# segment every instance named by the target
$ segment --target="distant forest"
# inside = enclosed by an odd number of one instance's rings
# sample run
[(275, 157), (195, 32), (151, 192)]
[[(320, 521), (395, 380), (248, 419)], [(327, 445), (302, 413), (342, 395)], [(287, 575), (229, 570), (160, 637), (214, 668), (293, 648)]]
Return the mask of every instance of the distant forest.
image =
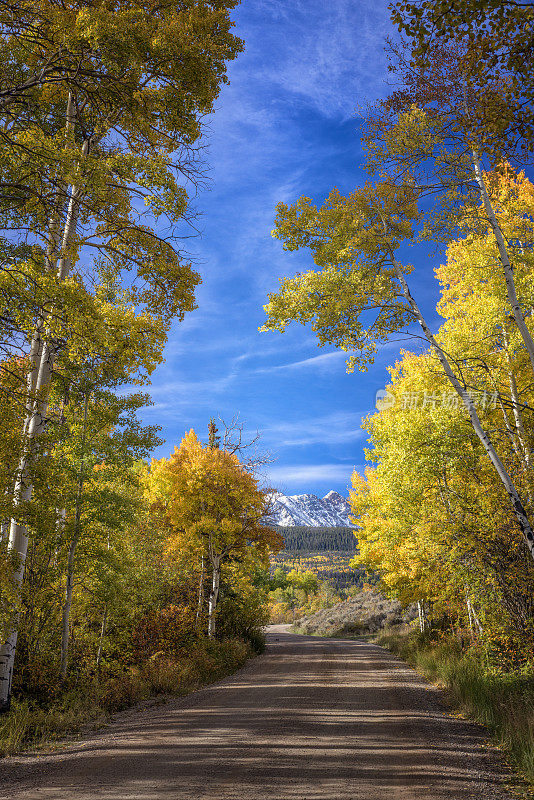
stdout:
[(346, 527), (335, 527), (319, 526), (315, 527), (303, 526), (280, 527), (277, 528), (285, 540), (285, 550), (291, 552), (333, 551), (348, 552), (357, 552), (357, 540), (352, 528)]

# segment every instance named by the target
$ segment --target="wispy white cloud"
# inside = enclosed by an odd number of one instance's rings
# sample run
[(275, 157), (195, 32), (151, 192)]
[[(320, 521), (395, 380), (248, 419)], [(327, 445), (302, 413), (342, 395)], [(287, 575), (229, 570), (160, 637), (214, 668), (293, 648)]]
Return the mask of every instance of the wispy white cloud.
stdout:
[(317, 368), (330, 370), (338, 367), (339, 362), (348, 358), (348, 354), (340, 351), (324, 354), (280, 365), (276, 365), (259, 368), (255, 371), (259, 373), (277, 372), (306, 369), (313, 369)]
[[(259, 4), (263, 18), (277, 20), (276, 31), (285, 30), (285, 38), (277, 37), (270, 62), (264, 66), (263, 81), (268, 81), (312, 106), (325, 116), (352, 117), (356, 106), (383, 91), (381, 76), (385, 70), (384, 39), (391, 30), (387, 5), (371, 0), (359, 0), (356, 15), (354, 0), (337, 0), (331, 4), (320, 0), (304, 0), (288, 3), (283, 0), (273, 0), (273, 2)], [(251, 46), (254, 46), (254, 33), (261, 33), (252, 31)]]
[(362, 415), (356, 412), (340, 412), (331, 413), (320, 417), (299, 419), (298, 423), (292, 422), (282, 422), (276, 423), (262, 430), (262, 440), (278, 448), (326, 444), (331, 445), (348, 443), (360, 440), (366, 435), (361, 428)]
[(184, 405), (189, 408), (201, 405), (209, 405), (213, 403), (214, 398), (227, 391), (238, 373), (233, 368), (231, 371), (221, 376), (204, 380), (192, 380), (185, 378), (152, 385), (150, 393), (156, 403), (151, 409), (158, 409), (158, 413), (172, 413)]
[(353, 466), (348, 464), (333, 464), (312, 464), (277, 466), (265, 470), (273, 485), (286, 484), (308, 485), (313, 483), (335, 481), (346, 481), (349, 486), (351, 475), (353, 470)]

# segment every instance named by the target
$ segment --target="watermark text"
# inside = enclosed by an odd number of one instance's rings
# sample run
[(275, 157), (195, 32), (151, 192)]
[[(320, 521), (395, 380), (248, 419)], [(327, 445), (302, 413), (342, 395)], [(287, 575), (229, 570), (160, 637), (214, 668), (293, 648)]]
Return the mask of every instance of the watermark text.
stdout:
[[(381, 389), (376, 392), (375, 401), (377, 409), (381, 411), (394, 407), (405, 410), (421, 408), (440, 407), (447, 409), (458, 408), (464, 405), (462, 400), (456, 392), (444, 392), (436, 393), (420, 391), (405, 392), (395, 395), (387, 390)], [(479, 391), (472, 390), (467, 393), (475, 406), (480, 409), (492, 409), (496, 408), (498, 397), (497, 392), (491, 393), (485, 390)]]

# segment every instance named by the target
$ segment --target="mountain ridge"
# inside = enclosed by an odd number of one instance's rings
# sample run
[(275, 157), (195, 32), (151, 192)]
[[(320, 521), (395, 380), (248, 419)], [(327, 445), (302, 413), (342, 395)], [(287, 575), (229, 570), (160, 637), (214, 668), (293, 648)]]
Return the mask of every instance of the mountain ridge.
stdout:
[(310, 493), (289, 496), (278, 492), (272, 494), (273, 508), (269, 520), (273, 524), (285, 527), (299, 526), (318, 527), (351, 527), (349, 516), (351, 510), (348, 501), (337, 492), (331, 490), (322, 498)]

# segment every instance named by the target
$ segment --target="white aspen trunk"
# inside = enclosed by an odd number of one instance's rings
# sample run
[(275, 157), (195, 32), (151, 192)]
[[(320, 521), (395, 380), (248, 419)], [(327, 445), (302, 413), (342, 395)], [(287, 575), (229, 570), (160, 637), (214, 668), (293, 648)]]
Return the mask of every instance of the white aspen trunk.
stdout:
[(196, 618), (196, 622), (198, 623), (202, 613), (202, 608), (204, 604), (204, 584), (205, 576), (204, 559), (204, 555), (201, 558), (201, 572), (199, 581), (198, 598)]
[(466, 604), (468, 615), (468, 622), (471, 633), (472, 635), (474, 631), (472, 612), (472, 607), (471, 602), (466, 589)]
[[(15, 510), (31, 499), (33, 487), (29, 475), (29, 469), (33, 448), (34, 441), (40, 434), (46, 423), (46, 416), (48, 405), (46, 399), (36, 401), (35, 407), (25, 421), (24, 428), (26, 436), (15, 483), (13, 505)], [(0, 648), (0, 713), (9, 709), (14, 660), (16, 651), (18, 622), (18, 615), (12, 620), (11, 631), (7, 639)], [(15, 554), (17, 564), (11, 578), (15, 586), (20, 587), (22, 582), (28, 545), (28, 534), (25, 526), (13, 518), (10, 523), (8, 542), (8, 552)], [(47, 385), (50, 379), (49, 363), (41, 363), (37, 385), (37, 391), (41, 390), (41, 379)]]
[(210, 638), (214, 636), (216, 627), (215, 616), (219, 592), (220, 581), (221, 561), (220, 556), (213, 556), (211, 557), (213, 571), (212, 576), (212, 584), (209, 597), (208, 612), (208, 635)]
[[(58, 564), (60, 555), (61, 548), (60, 544), (63, 533), (64, 535), (67, 512), (66, 508), (56, 508), (56, 521), (57, 541), (57, 545), (54, 551), (54, 564)], [(60, 424), (64, 424), (65, 418), (65, 398), (63, 398), (60, 407)]]
[[(55, 195), (55, 207), (48, 224), (48, 239), (45, 254), (45, 268), (47, 273), (51, 274), (56, 270), (58, 258), (60, 254), (61, 239), (65, 240), (66, 230), (65, 225), (62, 238), (60, 234), (62, 213), (60, 207), (63, 192), (67, 195), (67, 186), (59, 180)], [(41, 309), (35, 328), (30, 348), (30, 360), (31, 366), (28, 378), (29, 405), (26, 413), (31, 414), (31, 404), (36, 402), (35, 394), (42, 355), (43, 337), (47, 317), (50, 312)], [(66, 138), (73, 125), (73, 95), (69, 92), (66, 115)]]
[[(27, 380), (28, 402), (26, 409), (26, 420), (30, 418), (33, 404), (38, 401), (35, 396), (42, 354), (43, 342), (43, 336), (45, 328), (45, 324), (49, 311), (45, 311), (41, 308), (35, 327), (31, 343), (29, 357), (31, 365)], [(61, 199), (61, 184), (55, 193), (56, 207), (49, 221), (48, 228), (48, 240), (45, 255), (45, 269), (48, 274), (53, 273), (56, 267), (59, 253), (61, 214), (58, 206)], [(69, 100), (67, 112), (67, 128), (70, 115), (71, 98), (69, 94)]]
[(99, 641), (96, 659), (96, 667), (98, 672), (103, 650), (103, 643), (106, 629), (107, 617), (107, 607), (103, 615), (100, 633), (99, 637)]
[(478, 636), (481, 636), (483, 632), (483, 629), (479, 619), (476, 613), (471, 599), (468, 596), (467, 601), (468, 611), (470, 619), (470, 625), (473, 631), (473, 625), (471, 624), (471, 620), (472, 620), (476, 629)]
[[(13, 503), (14, 510), (31, 499), (33, 487), (30, 476), (30, 465), (34, 449), (34, 444), (45, 427), (48, 407), (47, 394), (51, 379), (55, 352), (49, 341), (42, 343), (42, 327), (45, 321), (39, 320), (32, 342), (33, 361), (30, 369), (29, 384), (35, 399), (30, 405), (24, 421), (23, 430), (23, 449), (14, 486)], [(7, 640), (0, 648), (0, 713), (9, 709), (18, 630), (18, 617), (15, 617)], [(63, 281), (67, 277), (71, 261), (68, 254), (77, 226), (81, 193), (80, 186), (71, 186), (69, 205), (64, 227), (57, 273), (58, 280)], [(14, 518), (11, 521), (8, 548), (16, 556), (18, 563), (12, 577), (15, 586), (19, 587), (22, 583), (28, 544), (28, 533), (26, 527)], [(89, 140), (85, 140), (82, 149), (82, 158), (86, 157), (89, 150)]]
[(509, 368), (508, 372), (510, 392), (512, 401), (512, 407), (517, 436), (523, 456), (524, 464), (525, 469), (529, 469), (531, 465), (531, 453), (527, 443), (527, 439), (523, 423), (516, 381), (513, 371)]
[(509, 342), (506, 330), (503, 329), (503, 337), (504, 347), (508, 364), (508, 374), (510, 393), (512, 403), (512, 407), (517, 437), (523, 455), (522, 464), (525, 470), (529, 469), (531, 465), (531, 453), (528, 445), (528, 441), (524, 427), (516, 380), (509, 351)]
[(424, 633), (426, 629), (426, 619), (424, 607), (424, 601), (417, 600), (417, 605), (418, 610), (420, 633)]
[(526, 465), (523, 452), (517, 437), (517, 432), (512, 425), (502, 399), (499, 396), (498, 400), (506, 430), (513, 449), (524, 470), (526, 469)]
[(534, 371), (534, 341), (526, 324), (524, 316), (517, 296), (513, 271), (509, 258), (506, 244), (487, 190), (478, 154), (474, 149), (472, 152), (475, 174), (484, 208), (494, 235), (503, 269), (508, 297), (515, 321), (520, 332), (528, 353), (533, 373)]
[(498, 476), (507, 492), (515, 515), (531, 555), (534, 559), (534, 535), (526, 512), (520, 496), (496, 451), (491, 439), (484, 429), (479, 418), (473, 401), (469, 394), (462, 386), (454, 373), (444, 352), (434, 337), (410, 291), (400, 264), (395, 257), (391, 254), (394, 267), (404, 296), (411, 308), (423, 331), (424, 335), (436, 354), (448, 379), (460, 397), (468, 412), (471, 423), (474, 430), (491, 461)]
[(61, 660), (60, 673), (62, 678), (66, 676), (67, 666), (69, 635), (69, 624), (70, 612), (72, 604), (72, 597), (74, 585), (74, 558), (76, 547), (78, 542), (78, 538), (76, 535), (69, 548), (67, 571), (67, 576), (65, 594), (65, 600), (62, 613), (61, 646)]
[[(508, 363), (508, 377), (513, 413), (513, 424), (511, 422), (503, 401), (498, 393), (496, 384), (494, 382), (494, 389), (496, 393), (508, 436), (517, 458), (524, 472), (528, 472), (530, 465), (530, 454), (526, 445), (526, 437), (523, 425), (516, 383), (508, 350), (508, 339), (505, 331), (503, 329), (503, 338), (506, 356)], [(530, 506), (532, 502), (532, 492), (527, 488), (526, 493), (527, 500)]]

